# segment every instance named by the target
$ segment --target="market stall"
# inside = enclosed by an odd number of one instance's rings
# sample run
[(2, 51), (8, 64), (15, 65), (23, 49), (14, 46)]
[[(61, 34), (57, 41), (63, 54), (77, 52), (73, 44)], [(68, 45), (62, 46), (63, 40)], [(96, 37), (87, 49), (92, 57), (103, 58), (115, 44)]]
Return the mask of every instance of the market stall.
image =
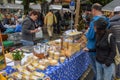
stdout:
[[(65, 59), (64, 63), (59, 62), (57, 65), (53, 66), (48, 66), (45, 70), (41, 70), (38, 68), (36, 68), (37, 73), (38, 72), (41, 72), (45, 75), (44, 78), (47, 76), (48, 78), (49, 76), (51, 80), (77, 80), (81, 75), (82, 77), (82, 75), (87, 69), (90, 63), (90, 62), (89, 58), (88, 53), (81, 51), (79, 52), (78, 52), (70, 58), (69, 59)], [(7, 73), (11, 73), (9, 72), (13, 70), (14, 71), (12, 67), (8, 66), (7, 67), (6, 69), (5, 69)], [(10, 63), (7, 65), (11, 65)]]
[(87, 69), (90, 64), (90, 60), (88, 55), (89, 54), (81, 50), (85, 45), (86, 44), (83, 44), (85, 40), (85, 38), (81, 36), (81, 43), (74, 43), (73, 40), (72, 36), (78, 35), (79, 32), (71, 32), (69, 36), (71, 36), (66, 38), (66, 36), (61, 37), (61, 39), (56, 40), (48, 42), (49, 43), (37, 43), (37, 45), (29, 47), (25, 47), (25, 46), (8, 53), (5, 56), (7, 64), (7, 66), (2, 72), (3, 75), (10, 79), (30, 79), (34, 80), (32, 79), (38, 80), (36, 79), (47, 80), (76, 80), (80, 77), (82, 76), (82, 75)]

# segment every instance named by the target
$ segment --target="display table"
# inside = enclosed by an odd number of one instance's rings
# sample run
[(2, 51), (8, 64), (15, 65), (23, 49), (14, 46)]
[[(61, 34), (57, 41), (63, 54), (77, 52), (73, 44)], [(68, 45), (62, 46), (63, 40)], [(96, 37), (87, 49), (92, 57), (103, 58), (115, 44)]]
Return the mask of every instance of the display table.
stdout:
[(76, 80), (80, 77), (82, 76), (82, 75), (87, 69), (90, 63), (90, 59), (88, 53), (81, 51), (79, 52), (78, 52), (70, 57), (71, 58), (67, 58), (64, 63), (58, 63), (58, 65), (54, 66), (48, 66), (48, 68), (43, 71), (38, 69), (36, 69), (36, 71), (45, 73), (46, 75), (50, 77), (51, 80)]
[(66, 59), (67, 60), (63, 63), (58, 65), (60, 66), (49, 67), (43, 72), (48, 75), (51, 79), (52, 80), (77, 80), (81, 75), (82, 77), (82, 75), (87, 69), (90, 63), (90, 59), (89, 58), (88, 53), (86, 53), (82, 51), (78, 52), (71, 57), (72, 58)]

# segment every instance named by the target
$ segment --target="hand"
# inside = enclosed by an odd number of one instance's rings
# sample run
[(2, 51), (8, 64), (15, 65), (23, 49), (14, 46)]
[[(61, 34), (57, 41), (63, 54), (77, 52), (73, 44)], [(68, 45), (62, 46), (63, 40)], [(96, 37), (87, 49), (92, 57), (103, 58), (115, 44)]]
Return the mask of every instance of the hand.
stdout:
[(39, 32), (41, 29), (41, 27), (38, 27)]
[(104, 64), (108, 67), (112, 64), (109, 63)]
[(40, 30), (36, 29), (35, 28), (34, 33), (39, 31)]
[(105, 64), (108, 68), (111, 64), (109, 60), (106, 60), (105, 63)]
[(82, 51), (87, 51), (88, 53), (89, 49), (86, 47), (82, 49), (84, 50)]
[(33, 29), (35, 30), (31, 30), (30, 33), (35, 33), (39, 31), (38, 29)]

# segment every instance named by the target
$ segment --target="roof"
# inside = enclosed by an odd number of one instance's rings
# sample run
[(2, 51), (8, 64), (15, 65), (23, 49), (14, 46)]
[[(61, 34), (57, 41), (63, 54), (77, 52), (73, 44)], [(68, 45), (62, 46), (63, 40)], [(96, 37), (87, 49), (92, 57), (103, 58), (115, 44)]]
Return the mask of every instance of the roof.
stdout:
[(102, 11), (108, 11), (113, 12), (115, 7), (118, 6), (120, 6), (120, 0), (113, 0), (113, 1), (109, 3), (102, 8)]
[(39, 4), (34, 4), (29, 6), (31, 7), (30, 8), (34, 9), (41, 10), (41, 5)]

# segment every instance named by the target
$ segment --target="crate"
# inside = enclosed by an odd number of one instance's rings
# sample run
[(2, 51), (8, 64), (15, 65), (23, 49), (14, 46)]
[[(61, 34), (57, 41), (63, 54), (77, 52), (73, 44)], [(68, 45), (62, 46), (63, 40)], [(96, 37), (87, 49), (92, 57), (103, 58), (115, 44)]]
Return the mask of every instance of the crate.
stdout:
[(20, 32), (15, 32), (17, 33), (8, 34), (8, 40), (13, 41), (20, 41), (21, 39), (21, 37), (22, 33)]

